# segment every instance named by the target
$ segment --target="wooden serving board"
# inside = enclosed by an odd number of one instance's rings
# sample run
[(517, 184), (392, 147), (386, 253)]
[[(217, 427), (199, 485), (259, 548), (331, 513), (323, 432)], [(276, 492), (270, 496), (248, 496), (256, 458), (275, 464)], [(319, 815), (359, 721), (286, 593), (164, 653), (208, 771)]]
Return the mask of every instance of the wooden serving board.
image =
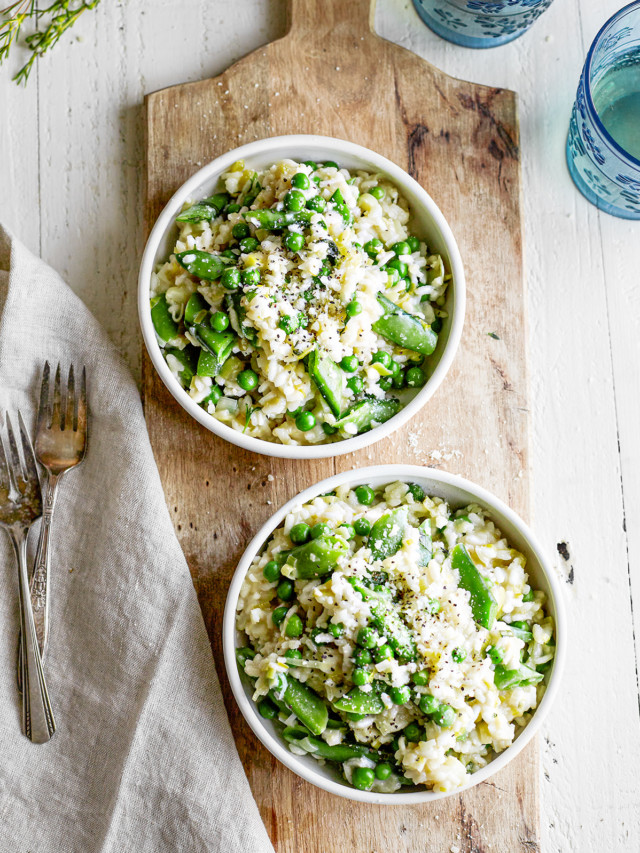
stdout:
[(259, 743), (241, 717), (226, 683), (221, 646), (221, 619), (229, 580), (246, 543), (272, 512), (300, 490), (340, 470), (377, 463), (411, 462), (445, 467), (488, 487), (526, 518), (528, 511), (528, 395), (526, 361), (518, 125), (515, 93), (452, 79), (417, 56), (376, 36), (371, 30), (372, 0), (289, 0), (289, 31), (284, 38), (252, 53), (219, 77), (159, 91), (147, 96), (147, 230), (175, 189), (201, 165), (232, 148), (258, 138), (293, 133), (317, 133), (353, 140), (386, 156), (411, 173), (437, 201), (457, 237), (467, 274), (468, 306), (462, 344), (451, 373), (420, 415), (401, 431), (357, 454), (307, 462), (274, 459), (245, 452), (205, 431), (175, 403), (158, 378), (145, 353), (143, 381), (147, 423), (171, 513), (199, 595), (238, 748), (265, 823), (278, 853), (425, 853), (482, 853), (532, 853), (539, 850), (538, 753), (534, 743), (491, 781), (437, 803), (414, 807), (357, 805), (318, 790), (279, 764)]

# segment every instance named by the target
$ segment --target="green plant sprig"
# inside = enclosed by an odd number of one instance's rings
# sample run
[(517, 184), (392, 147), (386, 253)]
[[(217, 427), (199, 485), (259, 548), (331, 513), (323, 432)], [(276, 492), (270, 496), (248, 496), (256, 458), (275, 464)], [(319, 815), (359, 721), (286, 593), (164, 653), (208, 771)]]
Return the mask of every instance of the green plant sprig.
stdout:
[[(73, 25), (84, 11), (95, 8), (101, 0), (56, 0), (44, 10), (38, 10), (36, 0), (18, 0), (0, 11), (3, 19), (0, 23), (0, 64), (8, 57), (12, 46), (17, 40), (23, 26), (28, 19), (35, 19), (38, 29), (23, 40), (31, 53), (27, 61), (12, 78), (18, 83), (26, 83), (36, 60), (52, 48), (66, 31)], [(43, 21), (42, 29), (38, 26)]]

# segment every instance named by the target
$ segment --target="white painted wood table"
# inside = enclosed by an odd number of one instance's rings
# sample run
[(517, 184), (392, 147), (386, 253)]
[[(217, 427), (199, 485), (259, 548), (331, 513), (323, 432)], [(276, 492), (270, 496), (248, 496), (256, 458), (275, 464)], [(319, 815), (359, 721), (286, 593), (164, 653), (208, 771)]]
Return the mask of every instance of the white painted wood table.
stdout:
[[(557, 0), (527, 35), (507, 46), (487, 51), (468, 50), (445, 43), (423, 26), (408, 0), (378, 0), (376, 32), (422, 56), (453, 76), (516, 90), (520, 96), (526, 271), (529, 295), (529, 339), (533, 400), (533, 523), (565, 582), (571, 637), (565, 683), (542, 736), (542, 853), (640, 852), (640, 699), (637, 670), (640, 632), (640, 225), (598, 213), (574, 188), (564, 162), (564, 146), (569, 116), (584, 56), (599, 26), (624, 3), (620, 0)], [(10, 82), (6, 67), (0, 73), (0, 220), (63, 275), (104, 324), (134, 371), (138, 373), (140, 348), (135, 299), (137, 268), (142, 247), (143, 94), (169, 85), (215, 75), (250, 50), (285, 33), (283, 0), (103, 0), (95, 12), (85, 15), (71, 36), (38, 66), (26, 91)]]

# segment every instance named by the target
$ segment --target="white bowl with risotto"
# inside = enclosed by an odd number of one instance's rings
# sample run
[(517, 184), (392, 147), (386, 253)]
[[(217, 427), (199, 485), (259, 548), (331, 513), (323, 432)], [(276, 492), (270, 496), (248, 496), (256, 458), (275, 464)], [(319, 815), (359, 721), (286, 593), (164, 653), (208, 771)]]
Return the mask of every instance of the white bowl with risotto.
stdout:
[(566, 622), (559, 583), (532, 532), (512, 510), (484, 489), (455, 475), (415, 466), (387, 465), (340, 473), (304, 491), (275, 513), (249, 544), (237, 568), (228, 593), (223, 623), (224, 660), (235, 699), (252, 730), (273, 755), (302, 778), (332, 793), (358, 801), (382, 804), (427, 802), (445, 797), (482, 782), (505, 766), (528, 743), (541, 726), (558, 689), (564, 657)]
[(442, 214), (427, 192), (398, 166), (373, 151), (340, 139), (301, 135), (266, 139), (237, 148), (203, 167), (176, 192), (157, 219), (144, 251), (139, 278), (139, 315), (147, 351), (162, 380), (177, 401), (203, 426), (234, 444), (262, 454), (292, 458), (318, 458), (358, 450), (386, 436), (409, 420), (436, 390), (451, 365), (462, 332), (465, 300), (464, 272), (456, 242)]

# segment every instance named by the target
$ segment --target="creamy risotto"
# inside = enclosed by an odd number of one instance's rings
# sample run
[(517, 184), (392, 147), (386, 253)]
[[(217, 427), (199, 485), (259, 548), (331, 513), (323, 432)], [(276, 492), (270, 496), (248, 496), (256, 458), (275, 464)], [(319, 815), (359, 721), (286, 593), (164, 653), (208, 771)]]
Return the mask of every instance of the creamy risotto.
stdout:
[(290, 750), (330, 763), (343, 780), (359, 789), (390, 793), (408, 785), (443, 791), (455, 789), (512, 743), (541, 700), (555, 651), (554, 623), (546, 608), (545, 594), (529, 585), (525, 557), (509, 544), (484, 509), (476, 504), (454, 509), (440, 498), (426, 495), (420, 485), (396, 482), (376, 490), (366, 485), (340, 488), (290, 512), (248, 570), (238, 601), (237, 627), (245, 645), (237, 651), (239, 666), (252, 683), (260, 714), (277, 722)]
[(189, 395), (213, 417), (253, 437), (285, 444), (312, 444), (343, 439), (366, 431), (391, 418), (428, 381), (430, 357), (436, 347), (444, 316), (445, 292), (450, 278), (440, 257), (411, 231), (409, 205), (384, 175), (341, 168), (336, 164), (285, 160), (257, 173), (238, 161), (221, 178), (221, 192), (185, 207), (177, 219), (178, 232), (172, 255), (151, 277), (151, 316), (168, 365)]

